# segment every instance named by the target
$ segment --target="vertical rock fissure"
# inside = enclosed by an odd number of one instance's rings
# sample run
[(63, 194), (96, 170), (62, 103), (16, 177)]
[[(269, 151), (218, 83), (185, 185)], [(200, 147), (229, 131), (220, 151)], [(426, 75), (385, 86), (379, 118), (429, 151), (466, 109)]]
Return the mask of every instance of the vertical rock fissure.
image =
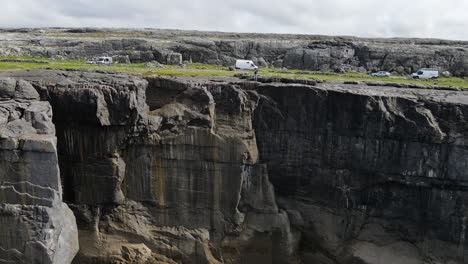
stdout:
[(78, 232), (74, 215), (67, 205), (62, 201), (63, 193), (61, 186), (61, 178), (58, 161), (56, 132), (52, 119), (52, 107), (47, 101), (41, 101), (38, 93), (31, 83), (20, 78), (0, 78), (0, 223), (0, 259), (6, 263), (17, 263), (22, 264), (31, 263), (58, 264), (71, 262), (78, 250)]

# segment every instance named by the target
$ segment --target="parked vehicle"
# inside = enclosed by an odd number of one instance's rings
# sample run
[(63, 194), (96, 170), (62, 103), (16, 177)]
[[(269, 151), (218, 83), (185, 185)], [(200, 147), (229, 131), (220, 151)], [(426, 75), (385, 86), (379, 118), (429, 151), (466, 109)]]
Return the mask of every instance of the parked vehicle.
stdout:
[(375, 77), (390, 77), (391, 75), (391, 73), (386, 71), (380, 71), (370, 74)]
[(236, 60), (235, 68), (237, 69), (246, 70), (254, 70), (258, 69), (258, 65), (257, 67), (253, 62), (254, 61), (248, 60)]
[(417, 72), (412, 74), (412, 77), (416, 79), (434, 79), (439, 77), (439, 72), (437, 69), (427, 68), (421, 68), (423, 69), (419, 69)]
[(113, 61), (112, 57), (104, 56), (100, 56), (102, 57), (97, 57), (87, 61), (88, 64), (93, 64), (108, 65), (112, 65)]

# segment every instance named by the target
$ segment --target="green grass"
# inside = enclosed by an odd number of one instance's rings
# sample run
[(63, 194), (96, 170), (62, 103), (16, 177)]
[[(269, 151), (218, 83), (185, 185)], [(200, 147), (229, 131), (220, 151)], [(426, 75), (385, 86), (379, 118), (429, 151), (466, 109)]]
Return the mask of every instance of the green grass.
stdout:
[[(237, 73), (249, 73), (246, 71), (228, 71), (226, 66), (221, 66), (196, 63), (189, 64), (184, 67), (172, 65), (165, 65), (161, 68), (153, 67), (147, 67), (145, 63), (123, 64), (115, 64), (111, 66), (97, 65), (86, 64), (84, 60), (76, 60), (72, 59), (60, 60), (56, 60), (48, 58), (22, 57), (0, 57), (0, 60), (5, 58), (46, 61), (49, 64), (43, 64), (28, 62), (8, 62), (0, 61), (0, 70), (27, 69), (42, 69), (46, 68), (61, 69), (98, 69), (138, 74), (147, 76), (152, 75), (185, 76), (195, 76), (199, 75), (208, 76), (232, 76)], [(434, 80), (416, 80), (405, 76), (377, 77), (373, 77), (364, 73), (351, 72), (340, 74), (330, 72), (308, 71), (291, 69), (287, 70), (275, 68), (261, 68), (258, 73), (262, 76), (275, 76), (295, 78), (315, 78), (327, 80), (339, 80), (343, 81), (347, 80), (360, 81), (381, 81), (403, 83), (414, 83), (426, 85), (437, 85), (452, 86), (468, 88), (468, 79), (455, 77), (445, 78), (441, 78)]]
[(451, 77), (447, 78), (443, 77), (433, 80), (421, 80), (415, 79), (405, 76), (394, 75), (390, 77), (374, 77), (368, 74), (364, 73), (352, 72), (348, 72), (343, 74), (339, 74), (331, 72), (310, 71), (298, 70), (289, 70), (285, 71), (280, 69), (267, 68), (260, 72), (267, 76), (286, 76), (296, 78), (317, 78), (325, 80), (352, 81), (379, 81), (401, 83), (413, 83), (425, 85), (433, 85), (452, 86), (459, 87), (468, 88), (468, 78)]

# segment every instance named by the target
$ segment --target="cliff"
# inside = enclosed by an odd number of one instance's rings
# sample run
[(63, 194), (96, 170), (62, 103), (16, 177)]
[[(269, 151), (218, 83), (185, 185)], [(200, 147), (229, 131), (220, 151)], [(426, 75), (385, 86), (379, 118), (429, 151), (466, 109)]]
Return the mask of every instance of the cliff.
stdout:
[(260, 156), (268, 166), (270, 179), (275, 187), (280, 208), (284, 208), (293, 220), (292, 225), (302, 231), (301, 250), (306, 263), (318, 263), (325, 258), (331, 263), (451, 263), (448, 260), (466, 262), (466, 173), (466, 136), (464, 116), (466, 112), (466, 93), (376, 87), (371, 89), (354, 85), (321, 87), (313, 88), (301, 86), (293, 88), (275, 85), (258, 87), (258, 92), (265, 96), (256, 111), (255, 126)]
[(384, 70), (402, 74), (415, 72), (418, 68), (429, 67), (437, 68), (442, 71), (449, 71), (456, 76), (468, 76), (468, 42), (431, 39), (374, 39), (350, 37), (306, 35), (254, 34), (147, 29), (136, 30), (120, 29), (2, 29), (0, 33), (0, 55), (21, 55), (47, 57), (60, 59), (65, 58), (76, 58), (83, 59), (106, 54), (114, 57), (117, 62), (143, 62), (156, 61), (166, 64), (180, 64), (187, 61), (233, 66), (236, 59), (251, 59), (261, 66), (270, 66), (312, 70), (361, 71), (371, 71)]
[(29, 82), (22, 80), (17, 81), (10, 78), (0, 78), (0, 235), (0, 263), (70, 263), (73, 259), (78, 250), (78, 234), (75, 218), (72, 212), (62, 200), (62, 192), (57, 152), (57, 145), (54, 126), (52, 122), (52, 110), (50, 104), (44, 101), (39, 101), (39, 95)]
[[(78, 225), (79, 249), (73, 263), (465, 263), (468, 247), (466, 240), (467, 175), (466, 118), (468, 114), (468, 93), (463, 91), (420, 88), (401, 88), (376, 84), (325, 82), (317, 80), (265, 79), (253, 82), (232, 78), (215, 78), (187, 77), (181, 78), (147, 77), (100, 71), (77, 71), (35, 70), (1, 72), (0, 77), (12, 86), (6, 102), (17, 101), (11, 94), (27, 83), (34, 102), (43, 106), (42, 123), (29, 118), (23, 107), (14, 106), (26, 124), (20, 130), (29, 132), (32, 125), (40, 135), (45, 121), (49, 138), (57, 137), (57, 144), (50, 144), (49, 153), (39, 159), (53, 165), (34, 169), (37, 174), (4, 173), (1, 183), (2, 208), (17, 207), (38, 210), (53, 208), (70, 217), (60, 217)], [(11, 226), (1, 230), (0, 249), (20, 251), (20, 245), (37, 238), (15, 236), (16, 246), (10, 243), (9, 230), (20, 230)], [(59, 248), (74, 248), (66, 252), (74, 255), (78, 247), (70, 244), (74, 239), (56, 239), (46, 243)], [(20, 187), (35, 200), (22, 199), (10, 200), (6, 190)], [(51, 232), (36, 218), (27, 218), (33, 223), (24, 230)], [(54, 204), (41, 205), (49, 193), (35, 185), (55, 189)], [(12, 184), (24, 180), (4, 179), (8, 175), (31, 178), (32, 185)], [(19, 154), (28, 151), (26, 142), (14, 149)], [(38, 263), (70, 263), (65, 262), (37, 259)], [(7, 132), (12, 126), (9, 121), (1, 123)], [(10, 219), (6, 214), (0, 214), (2, 223)], [(2, 172), (12, 165), (2, 162)], [(60, 201), (62, 197), (75, 216)], [(0, 158), (7, 159), (9, 154), (1, 152)], [(38, 156), (30, 163), (39, 166)]]

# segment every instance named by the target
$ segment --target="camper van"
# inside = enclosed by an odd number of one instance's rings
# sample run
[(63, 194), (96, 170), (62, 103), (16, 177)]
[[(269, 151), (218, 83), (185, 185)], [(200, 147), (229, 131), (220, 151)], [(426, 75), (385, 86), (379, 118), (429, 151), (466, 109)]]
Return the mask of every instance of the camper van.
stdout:
[(114, 62), (113, 61), (112, 57), (98, 57), (97, 60), (96, 64), (110, 65)]
[(248, 60), (237, 60), (236, 63), (235, 67), (236, 69), (247, 70), (254, 70), (258, 69), (258, 65), (257, 67), (253, 62), (254, 61)]
[(94, 58), (90, 60), (87, 61), (88, 64), (95, 64), (108, 65), (112, 65), (113, 61), (112, 57), (102, 56), (100, 57)]
[(423, 69), (419, 69), (417, 72), (412, 74), (412, 77), (416, 79), (434, 79), (439, 77), (439, 72), (437, 69), (427, 68), (421, 68)]

